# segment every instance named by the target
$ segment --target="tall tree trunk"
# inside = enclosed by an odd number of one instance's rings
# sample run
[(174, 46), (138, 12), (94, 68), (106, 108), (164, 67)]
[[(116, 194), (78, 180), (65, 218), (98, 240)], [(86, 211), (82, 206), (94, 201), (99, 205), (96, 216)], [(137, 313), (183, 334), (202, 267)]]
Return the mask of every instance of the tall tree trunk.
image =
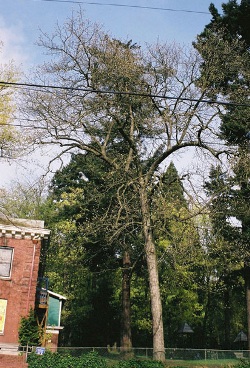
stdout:
[(152, 322), (153, 336), (153, 359), (161, 361), (165, 361), (164, 331), (163, 326), (162, 309), (162, 305), (160, 291), (157, 258), (155, 246), (153, 239), (152, 229), (151, 222), (149, 206), (147, 192), (147, 188), (142, 178), (140, 184), (140, 195), (142, 214), (143, 230), (145, 242), (145, 249), (147, 264), (149, 279), (150, 292), (151, 304)]
[(122, 282), (122, 307), (121, 330), (121, 349), (125, 354), (131, 352), (132, 345), (131, 322), (131, 308), (130, 293), (131, 271), (131, 264), (129, 252), (125, 250), (123, 256)]
[[(248, 349), (250, 352), (250, 262), (249, 249), (245, 260), (244, 269), (244, 279), (245, 283), (246, 301), (247, 323), (247, 327)], [(247, 168), (244, 172), (244, 176), (240, 183), (241, 189), (241, 193), (242, 201), (248, 204), (248, 201), (250, 193), (250, 187), (249, 182), (250, 178), (249, 165), (249, 154), (245, 155), (244, 148), (242, 152), (241, 151), (243, 161), (239, 161), (239, 165), (241, 164), (243, 166), (245, 159), (247, 164), (245, 164)], [(250, 222), (249, 209), (247, 204), (247, 208), (242, 207), (246, 210), (243, 211), (241, 219), (242, 225), (242, 238), (244, 246), (247, 248), (249, 247), (249, 234)], [(243, 202), (239, 204), (243, 207)]]
[(224, 299), (224, 345), (224, 349), (230, 349), (231, 347), (231, 339), (230, 341), (231, 333), (231, 310), (230, 297), (229, 282), (227, 277), (224, 281), (225, 282)]
[(206, 348), (207, 346), (208, 340), (207, 335), (208, 327), (208, 323), (209, 315), (211, 307), (211, 293), (210, 278), (209, 276), (205, 278), (207, 279), (206, 284), (204, 300), (205, 313), (204, 314), (202, 330), (202, 343), (201, 347)]
[(246, 300), (247, 318), (247, 323), (248, 329), (247, 333), (248, 343), (248, 350), (250, 350), (250, 267), (247, 265), (245, 265), (244, 270), (245, 287), (246, 293)]

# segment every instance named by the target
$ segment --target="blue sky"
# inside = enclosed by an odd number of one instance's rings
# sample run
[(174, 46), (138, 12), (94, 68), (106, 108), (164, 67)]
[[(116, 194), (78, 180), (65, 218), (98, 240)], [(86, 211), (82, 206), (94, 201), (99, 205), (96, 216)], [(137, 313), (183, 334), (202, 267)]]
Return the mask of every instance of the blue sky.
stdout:
[[(139, 44), (152, 43), (158, 40), (190, 45), (197, 35), (212, 18), (209, 14), (186, 12), (177, 10), (184, 10), (198, 12), (207, 12), (211, 0), (135, 0), (86, 0), (86, 2), (110, 3), (121, 5), (126, 5), (146, 7), (153, 7), (176, 10), (177, 11), (158, 10), (120, 6), (108, 6), (82, 3), (81, 5), (85, 12), (86, 17), (92, 21), (102, 24), (105, 30), (110, 32), (115, 38), (130, 39)], [(11, 59), (25, 72), (29, 75), (28, 71), (37, 63), (42, 63), (44, 58), (41, 48), (35, 45), (41, 30), (51, 34), (57, 22), (61, 25), (71, 13), (79, 8), (79, 4), (71, 2), (66, 2), (35, 0), (0, 0), (0, 39), (4, 44), (0, 57), (1, 64)], [(10, 164), (0, 159), (0, 186), (9, 186), (16, 176), (32, 176), (37, 169), (37, 162), (33, 165), (23, 161)], [(221, 11), (221, 0), (213, 0), (213, 4)], [(31, 167), (32, 173), (28, 173), (27, 167)]]
[[(92, 21), (102, 24), (105, 30), (110, 31), (112, 35), (118, 38), (131, 39), (135, 42), (141, 44), (146, 42), (151, 43), (155, 42), (158, 38), (162, 41), (175, 41), (182, 44), (190, 44), (195, 38), (197, 34), (203, 30), (205, 24), (209, 22), (210, 18), (209, 14), (194, 13), (182, 12), (177, 10), (185, 10), (201, 12), (208, 12), (208, 8), (211, 0), (135, 0), (97, 0), (96, 2), (104, 4), (111, 3), (121, 5), (126, 5), (146, 7), (155, 7), (167, 9), (174, 9), (178, 11), (157, 10), (118, 6), (108, 6), (82, 3), (82, 7), (85, 11), (86, 17)], [(34, 0), (0, 0), (0, 37), (5, 45), (3, 57), (6, 59), (12, 57), (18, 63), (22, 62), (24, 69), (28, 64), (32, 64), (42, 60), (41, 50), (35, 43), (39, 36), (41, 29), (46, 32), (51, 33), (56, 23), (63, 24), (64, 20), (70, 15), (72, 11), (79, 9), (79, 4), (65, 2)], [(214, 0), (213, 3), (221, 10), (221, 0)], [(95, 3), (94, 1), (85, 1)]]

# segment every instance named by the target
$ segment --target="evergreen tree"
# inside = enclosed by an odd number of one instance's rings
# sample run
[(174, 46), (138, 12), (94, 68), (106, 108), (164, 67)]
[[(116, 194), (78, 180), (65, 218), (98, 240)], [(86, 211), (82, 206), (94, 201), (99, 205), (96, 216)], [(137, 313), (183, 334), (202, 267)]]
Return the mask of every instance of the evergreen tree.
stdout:
[[(131, 325), (130, 294), (130, 287), (132, 272), (132, 266), (134, 262), (138, 265), (137, 259), (141, 252), (141, 243), (135, 219), (138, 211), (129, 209), (128, 203), (120, 217), (120, 222), (123, 227), (117, 224), (117, 235), (111, 233), (106, 219), (111, 220), (119, 199), (120, 203), (124, 194), (128, 200), (130, 193), (119, 193), (120, 183), (112, 180), (112, 174), (107, 166), (89, 153), (85, 154), (72, 155), (70, 163), (61, 170), (57, 172), (52, 181), (50, 199), (57, 211), (55, 218), (53, 213), (50, 227), (54, 228), (57, 234), (53, 242), (57, 253), (61, 254), (63, 247), (67, 247), (74, 250), (80, 266), (82, 261), (82, 270), (78, 265), (79, 273), (89, 270), (89, 274), (95, 282), (94, 298), (91, 303), (93, 325), (99, 320), (93, 316), (107, 315), (96, 309), (98, 305), (101, 310), (112, 311), (108, 319), (102, 318), (102, 322), (96, 324), (99, 329), (106, 322), (106, 327), (99, 335), (104, 345), (119, 341), (117, 336), (121, 319), (121, 346), (124, 352), (132, 348)], [(49, 269), (57, 271), (59, 277), (62, 260), (56, 261), (54, 253), (53, 245)], [(104, 331), (108, 331), (112, 318), (115, 335), (112, 341), (106, 339)], [(86, 320), (86, 316), (79, 314), (78, 319)], [(118, 306), (121, 293), (122, 308)], [(61, 255), (67, 261), (67, 253)], [(119, 286), (119, 277), (122, 277), (122, 284)], [(61, 232), (63, 232), (63, 239), (59, 241)], [(123, 220), (128, 216), (130, 222)], [(115, 312), (112, 306), (117, 307)], [(106, 180), (110, 175), (110, 181)], [(121, 291), (116, 293), (115, 289)], [(71, 242), (75, 243), (74, 248)], [(102, 285), (101, 290), (98, 284)], [(103, 304), (107, 300), (106, 306)], [(103, 296), (103, 303), (101, 301)]]
[[(235, 164), (233, 169), (234, 173), (234, 178), (230, 180), (232, 188), (238, 188), (235, 190), (231, 190), (230, 195), (226, 195), (226, 204), (230, 209), (231, 215), (236, 217), (242, 224), (241, 232), (238, 232), (236, 244), (240, 244), (240, 249), (244, 251), (244, 276), (246, 289), (248, 330), (248, 342), (250, 350), (250, 289), (249, 244), (249, 230), (250, 220), (248, 206), (245, 204), (249, 202), (250, 195), (249, 158), (249, 137), (250, 125), (248, 116), (250, 111), (249, 102), (250, 59), (249, 46), (250, 3), (249, 0), (243, 0), (239, 3), (235, 0), (231, 0), (222, 5), (223, 12), (222, 16), (212, 4), (210, 7), (212, 18), (211, 22), (206, 26), (204, 30), (197, 38), (195, 46), (203, 58), (203, 64), (201, 70), (201, 80), (205, 79), (210, 88), (210, 95), (215, 99), (219, 96), (224, 96), (229, 103), (221, 112), (221, 137), (229, 144), (237, 145), (237, 154)], [(223, 221), (223, 214), (218, 224), (224, 228), (224, 232), (234, 235), (234, 229), (229, 229), (229, 225)], [(208, 73), (210, 63), (214, 64), (214, 73)], [(217, 204), (215, 209), (219, 210)]]
[(232, 343), (238, 332), (239, 326), (244, 329), (245, 318), (243, 317), (244, 307), (244, 299), (243, 276), (242, 267), (243, 263), (242, 254), (244, 254), (244, 247), (242, 241), (242, 233), (241, 228), (232, 225), (230, 220), (236, 215), (235, 210), (236, 202), (240, 203), (236, 198), (235, 188), (233, 188), (234, 178), (228, 176), (227, 173), (223, 172), (221, 166), (211, 167), (209, 181), (206, 182), (205, 187), (207, 193), (211, 199), (210, 210), (211, 227), (210, 234), (213, 240), (207, 247), (209, 257), (213, 263), (213, 267), (216, 272), (212, 285), (212, 292), (218, 297), (209, 301), (211, 306), (218, 303), (216, 309), (219, 313), (214, 314), (213, 309), (211, 309), (212, 315), (208, 316), (209, 321), (215, 320), (215, 316), (217, 316), (218, 333), (220, 336), (220, 345), (226, 349), (233, 348)]

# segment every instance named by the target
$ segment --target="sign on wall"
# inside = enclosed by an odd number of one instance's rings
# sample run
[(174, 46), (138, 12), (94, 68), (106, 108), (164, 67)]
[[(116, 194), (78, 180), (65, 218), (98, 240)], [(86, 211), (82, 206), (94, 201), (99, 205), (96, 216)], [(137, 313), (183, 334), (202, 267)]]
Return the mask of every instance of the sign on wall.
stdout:
[(45, 348), (43, 347), (36, 347), (36, 354), (41, 355), (45, 354)]
[(0, 334), (3, 334), (4, 332), (4, 328), (6, 316), (7, 302), (8, 301), (4, 299), (0, 299)]

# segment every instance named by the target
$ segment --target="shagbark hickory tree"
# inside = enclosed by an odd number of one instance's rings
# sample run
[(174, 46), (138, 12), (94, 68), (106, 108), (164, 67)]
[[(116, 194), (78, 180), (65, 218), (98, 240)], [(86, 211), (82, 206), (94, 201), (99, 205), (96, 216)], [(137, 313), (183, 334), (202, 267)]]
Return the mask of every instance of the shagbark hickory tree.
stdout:
[[(41, 81), (47, 87), (28, 91), (26, 103), (29, 121), (33, 121), (34, 127), (35, 143), (53, 145), (61, 147), (61, 154), (69, 152), (87, 152), (106, 162), (109, 168), (109, 173), (113, 173), (121, 183), (116, 193), (120, 208), (117, 212), (117, 220), (111, 224), (116, 232), (118, 226), (127, 226), (119, 220), (126, 207), (126, 196), (120, 196), (127, 191), (134, 193), (138, 201), (137, 205), (141, 214), (141, 227), (144, 238), (144, 249), (147, 262), (151, 301), (154, 359), (165, 360), (163, 322), (156, 250), (153, 233), (151, 199), (154, 194), (153, 188), (162, 165), (167, 159), (172, 158), (177, 151), (182, 151), (190, 147), (196, 147), (198, 151), (206, 151), (215, 156), (219, 153), (213, 147), (220, 147), (207, 143), (216, 141), (215, 119), (218, 111), (216, 105), (209, 105), (202, 100), (206, 97), (206, 84), (196, 87), (200, 60), (196, 53), (184, 50), (175, 45), (159, 44), (142, 48), (135, 44), (114, 39), (97, 25), (85, 20), (81, 10), (66, 21), (63, 27), (57, 26), (53, 35), (43, 34), (39, 42), (52, 57), (51, 61), (44, 64), (36, 72), (36, 81)], [(51, 88), (52, 85), (60, 88)]]

